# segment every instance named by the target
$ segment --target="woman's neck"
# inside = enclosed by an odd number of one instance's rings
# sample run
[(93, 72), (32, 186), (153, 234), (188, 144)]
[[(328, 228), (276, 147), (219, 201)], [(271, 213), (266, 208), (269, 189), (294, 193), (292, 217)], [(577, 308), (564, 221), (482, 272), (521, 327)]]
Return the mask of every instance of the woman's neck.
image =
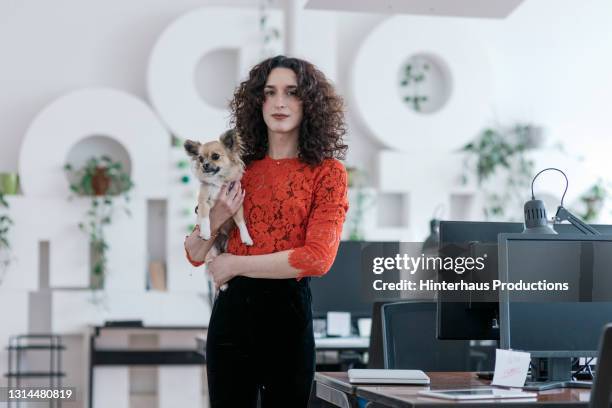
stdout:
[(286, 133), (277, 133), (268, 131), (268, 156), (274, 159), (295, 158), (298, 154), (298, 132)]

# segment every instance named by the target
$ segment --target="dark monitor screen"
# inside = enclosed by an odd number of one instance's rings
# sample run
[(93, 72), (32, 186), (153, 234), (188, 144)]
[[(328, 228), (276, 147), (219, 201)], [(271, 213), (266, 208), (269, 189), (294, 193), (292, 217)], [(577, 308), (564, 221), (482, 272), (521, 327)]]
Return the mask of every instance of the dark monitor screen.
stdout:
[(473, 371), (492, 370), (494, 360), (493, 356), (495, 347), (478, 345), (466, 340), (440, 340), (436, 338), (436, 327), (435, 323), (436, 309), (436, 303), (424, 301), (389, 303), (383, 306), (384, 314), (383, 326), (386, 368), (391, 369), (419, 369), (425, 371)]
[(588, 236), (572, 234), (564, 235), (546, 235), (502, 234), (499, 238), (499, 277), (502, 282), (537, 282), (541, 287), (535, 288), (500, 291), (500, 304), (501, 348), (529, 351), (533, 357), (583, 357), (596, 356), (602, 327), (612, 321), (612, 235)]
[[(362, 268), (362, 249), (368, 246), (370, 242), (360, 241), (342, 241), (340, 245), (334, 262), (329, 271), (323, 276), (319, 278), (311, 278), (310, 283), (312, 295), (312, 303), (313, 317), (318, 318), (326, 317), (327, 312), (334, 311), (350, 312), (355, 317), (371, 317), (373, 303), (373, 299), (369, 299), (362, 287), (364, 283)], [(399, 252), (399, 242), (375, 242), (377, 250), (383, 251), (382, 256), (392, 256)]]
[[(479, 302), (475, 303), (463, 302), (453, 302), (445, 292), (439, 292), (438, 297), (437, 334), (439, 339), (452, 340), (499, 340), (498, 330), (494, 325), (498, 315), (498, 302)], [(471, 255), (468, 253), (456, 252), (458, 247), (453, 244), (465, 244), (473, 242), (482, 244), (497, 245), (497, 238), (500, 233), (507, 232), (521, 232), (523, 228), (523, 223), (495, 222), (440, 221), (440, 256), (445, 257), (449, 256), (453, 257)], [(452, 280), (454, 272), (450, 271), (439, 276), (439, 280)], [(489, 275), (494, 275), (497, 271), (487, 271)], [(496, 262), (490, 261), (487, 266), (493, 266)], [(489, 252), (496, 254), (497, 250)], [(466, 246), (465, 251), (470, 251)]]
[[(497, 300), (490, 302), (453, 302), (448, 293), (440, 292), (438, 298), (437, 332), (440, 339), (499, 340), (499, 330), (494, 324), (499, 321), (499, 304)], [(473, 256), (475, 251), (486, 251), (489, 255), (496, 256), (498, 237), (500, 233), (521, 233), (524, 227), (523, 223), (495, 222), (443, 221), (440, 224), (440, 256)], [(496, 259), (491, 257), (487, 263), (486, 280), (497, 279), (498, 275)], [(572, 224), (560, 224), (553, 227), (560, 234), (580, 233)], [(612, 225), (592, 225), (595, 229), (602, 233), (612, 234)], [(465, 253), (457, 252), (457, 243), (470, 244), (464, 247)], [(445, 276), (440, 275), (438, 279), (453, 280), (454, 276)], [(462, 279), (469, 279), (469, 276), (462, 276)], [(450, 270), (447, 274), (455, 274)]]

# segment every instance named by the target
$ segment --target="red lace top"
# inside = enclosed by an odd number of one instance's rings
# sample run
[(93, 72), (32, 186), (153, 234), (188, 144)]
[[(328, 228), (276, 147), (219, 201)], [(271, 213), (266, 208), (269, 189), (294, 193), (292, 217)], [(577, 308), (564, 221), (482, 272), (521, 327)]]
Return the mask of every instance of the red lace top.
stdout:
[[(312, 167), (296, 158), (275, 160), (266, 155), (264, 159), (252, 162), (247, 168), (241, 182), (246, 193), (243, 205), (247, 228), (254, 242), (253, 246), (246, 246), (241, 242), (238, 229), (234, 228), (230, 236), (227, 252), (238, 255), (258, 255), (290, 250), (289, 259), (290, 265), (300, 271), (299, 277), (324, 275), (329, 269), (335, 258), (340, 241), (343, 223), (348, 209), (347, 188), (347, 173), (342, 163), (334, 159), (326, 159), (320, 165)], [(197, 266), (202, 264), (190, 260), (193, 265)]]

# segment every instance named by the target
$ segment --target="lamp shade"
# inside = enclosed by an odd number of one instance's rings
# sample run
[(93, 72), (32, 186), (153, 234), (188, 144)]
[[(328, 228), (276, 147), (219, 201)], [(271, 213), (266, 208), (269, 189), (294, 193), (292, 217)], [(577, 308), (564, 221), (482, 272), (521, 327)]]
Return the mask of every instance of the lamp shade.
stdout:
[(558, 234), (548, 223), (546, 211), (544, 204), (542, 200), (533, 199), (526, 202), (524, 206), (524, 216), (525, 220), (523, 233)]

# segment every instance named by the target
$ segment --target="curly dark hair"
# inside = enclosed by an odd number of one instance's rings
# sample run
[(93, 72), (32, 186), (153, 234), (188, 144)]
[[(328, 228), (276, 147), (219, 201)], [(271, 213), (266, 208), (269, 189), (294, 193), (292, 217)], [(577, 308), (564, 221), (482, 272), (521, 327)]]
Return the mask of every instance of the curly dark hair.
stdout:
[(343, 137), (346, 133), (346, 126), (344, 120), (344, 107), (342, 98), (337, 95), (332, 85), (326, 78), (323, 73), (312, 64), (303, 60), (280, 55), (265, 60), (255, 66), (250, 70), (248, 78), (236, 88), (230, 106), (232, 116), (231, 123), (240, 134), (244, 149), (243, 159), (245, 164), (265, 158), (268, 148), (268, 138), (267, 127), (262, 116), (262, 107), (264, 99), (264, 88), (269, 74), (275, 68), (289, 68), (297, 75), (297, 95), (303, 103), (303, 118), (299, 129), (298, 156), (302, 161), (311, 165), (319, 164), (326, 158), (344, 159), (348, 147), (343, 141)]

